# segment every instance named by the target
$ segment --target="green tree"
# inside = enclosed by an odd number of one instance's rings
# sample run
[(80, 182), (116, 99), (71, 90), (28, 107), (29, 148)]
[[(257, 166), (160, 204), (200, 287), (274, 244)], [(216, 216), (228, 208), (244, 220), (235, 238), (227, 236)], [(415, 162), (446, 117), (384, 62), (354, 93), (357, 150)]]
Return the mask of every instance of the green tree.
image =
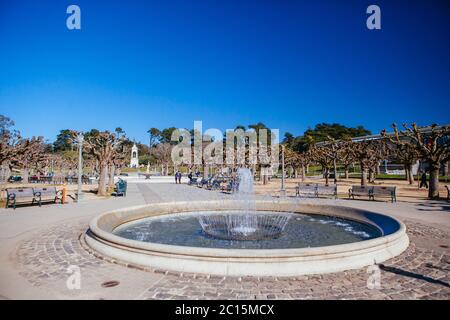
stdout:
[(149, 135), (149, 145), (150, 149), (152, 147), (159, 142), (159, 140), (161, 137), (161, 131), (157, 128), (151, 127), (147, 132)]
[(174, 144), (177, 142), (172, 142), (171, 139), (173, 131), (177, 129), (178, 128), (173, 127), (169, 127), (162, 130), (160, 134), (160, 142), (163, 143), (167, 143)]
[(55, 152), (65, 151), (72, 150), (74, 149), (73, 136), (73, 130), (67, 129), (62, 129), (64, 130), (60, 130), (60, 132), (57, 136), (55, 142), (54, 140), (53, 147)]

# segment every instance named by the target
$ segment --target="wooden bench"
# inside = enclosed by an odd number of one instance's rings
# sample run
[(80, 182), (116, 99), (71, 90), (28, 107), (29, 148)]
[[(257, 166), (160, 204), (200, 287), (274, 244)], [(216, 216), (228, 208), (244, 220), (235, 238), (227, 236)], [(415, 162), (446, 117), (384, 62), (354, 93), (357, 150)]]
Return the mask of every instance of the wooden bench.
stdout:
[(298, 196), (303, 197), (301, 196), (310, 197), (317, 197), (317, 184), (301, 183), (300, 182), (296, 188), (296, 196)]
[(355, 199), (355, 196), (367, 196), (369, 199), (370, 201), (371, 197), (373, 188), (373, 186), (367, 186), (353, 185), (349, 190), (349, 198)]
[(317, 185), (317, 191), (316, 196), (318, 197), (322, 196), (327, 197), (332, 197), (335, 199), (337, 199), (337, 185), (326, 186), (324, 185)]
[(36, 200), (33, 188), (8, 188), (10, 189), (6, 189), (7, 195), (6, 208), (7, 208), (12, 205), (14, 209), (16, 209), (16, 205), (19, 204), (29, 203), (34, 204)]
[(375, 200), (375, 196), (386, 196), (391, 198), (391, 202), (395, 202), (397, 201), (396, 196), (396, 187), (394, 186), (374, 186), (370, 195), (371, 200)]
[(60, 201), (62, 204), (62, 192), (57, 190), (56, 187), (42, 187), (38, 188), (33, 188), (35, 198), (39, 205), (40, 207), (42, 202), (52, 202), (57, 203), (55, 202)]

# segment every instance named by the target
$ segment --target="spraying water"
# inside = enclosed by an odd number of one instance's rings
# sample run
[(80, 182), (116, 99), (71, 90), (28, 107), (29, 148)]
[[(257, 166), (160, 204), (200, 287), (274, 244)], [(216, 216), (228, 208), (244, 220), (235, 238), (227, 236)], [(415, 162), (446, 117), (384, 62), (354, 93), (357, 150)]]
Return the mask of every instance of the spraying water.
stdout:
[(239, 168), (237, 172), (237, 176), (239, 180), (238, 192), (235, 196), (236, 200), (240, 200), (243, 205), (241, 212), (223, 215), (218, 214), (199, 216), (199, 222), (204, 232), (212, 236), (217, 238), (237, 240), (256, 240), (276, 237), (282, 232), (289, 220), (290, 216), (281, 214), (268, 214), (257, 212), (254, 199), (253, 185), (254, 183), (252, 172), (246, 168)]

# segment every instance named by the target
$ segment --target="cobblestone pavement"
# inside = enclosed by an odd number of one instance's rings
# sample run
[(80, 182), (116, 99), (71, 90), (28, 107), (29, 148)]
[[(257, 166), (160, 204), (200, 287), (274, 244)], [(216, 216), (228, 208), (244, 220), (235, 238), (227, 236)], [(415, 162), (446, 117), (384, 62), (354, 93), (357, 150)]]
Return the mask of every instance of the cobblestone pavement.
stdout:
[[(411, 241), (411, 245), (403, 254), (380, 265), (381, 279), (379, 289), (367, 289), (367, 279), (373, 273), (368, 273), (366, 268), (331, 274), (282, 278), (224, 277), (196, 274), (181, 274), (163, 270), (137, 270), (97, 256), (87, 250), (80, 237), (87, 228), (88, 220), (84, 218), (70, 223), (59, 224), (37, 232), (20, 242), (10, 257), (20, 275), (34, 287), (40, 288), (59, 297), (90, 298), (167, 299), (450, 299), (450, 268), (449, 235), (440, 229), (414, 221), (405, 220)], [(142, 184), (139, 189), (147, 203), (172, 200), (178, 196), (171, 186), (150, 187)], [(65, 285), (68, 277), (67, 268), (71, 265), (80, 266), (83, 291), (69, 291)], [(90, 288), (100, 288), (102, 282), (116, 280), (120, 282), (116, 288), (106, 288), (92, 295)], [(191, 188), (188, 198), (204, 197), (204, 191)], [(211, 197), (224, 197), (218, 193), (211, 193)]]

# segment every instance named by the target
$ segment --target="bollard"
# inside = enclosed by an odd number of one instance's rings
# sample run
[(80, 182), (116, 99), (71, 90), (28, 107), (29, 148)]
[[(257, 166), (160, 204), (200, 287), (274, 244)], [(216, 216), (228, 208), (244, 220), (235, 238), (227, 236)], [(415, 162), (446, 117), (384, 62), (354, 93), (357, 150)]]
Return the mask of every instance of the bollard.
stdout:
[(66, 186), (65, 184), (62, 189), (62, 192), (61, 203), (64, 204), (66, 203), (66, 195), (67, 191)]

